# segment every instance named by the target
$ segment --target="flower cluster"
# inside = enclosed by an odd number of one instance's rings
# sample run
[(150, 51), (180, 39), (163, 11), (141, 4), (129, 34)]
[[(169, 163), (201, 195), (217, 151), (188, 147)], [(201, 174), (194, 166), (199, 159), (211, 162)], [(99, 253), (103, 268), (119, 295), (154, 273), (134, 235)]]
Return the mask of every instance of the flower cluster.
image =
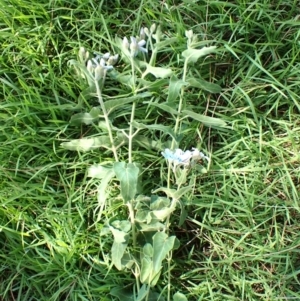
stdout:
[(192, 150), (183, 151), (180, 149), (174, 149), (176, 150), (172, 151), (169, 149), (165, 149), (162, 153), (163, 156), (167, 159), (169, 163), (173, 165), (174, 168), (178, 166), (181, 166), (188, 167), (195, 162), (202, 159), (206, 159), (208, 162), (209, 160), (210, 159), (197, 149), (193, 148), (192, 149)]
[(105, 78), (107, 71), (112, 70), (118, 59), (118, 54), (113, 56), (110, 55), (110, 53), (107, 53), (102, 56), (98, 55), (87, 62), (87, 68), (91, 75), (95, 74), (94, 75), (95, 80), (99, 80), (103, 78)]
[(90, 74), (95, 80), (99, 80), (105, 78), (107, 70), (112, 70), (118, 59), (118, 54), (116, 55), (110, 55), (110, 53), (107, 53), (101, 56), (96, 54), (95, 58), (89, 59), (90, 55), (91, 54), (87, 51), (86, 51), (84, 47), (80, 47), (79, 54), (79, 59), (82, 64), (86, 64), (87, 69)]
[(123, 48), (126, 53), (130, 54), (131, 57), (135, 57), (137, 56), (139, 52), (147, 53), (148, 52), (146, 48), (144, 47), (146, 43), (145, 39), (146, 35), (149, 37), (153, 34), (156, 28), (156, 26), (154, 23), (150, 28), (150, 31), (147, 27), (141, 28), (139, 37), (136, 38), (132, 36), (130, 38), (130, 44), (129, 41), (126, 36), (123, 39)]

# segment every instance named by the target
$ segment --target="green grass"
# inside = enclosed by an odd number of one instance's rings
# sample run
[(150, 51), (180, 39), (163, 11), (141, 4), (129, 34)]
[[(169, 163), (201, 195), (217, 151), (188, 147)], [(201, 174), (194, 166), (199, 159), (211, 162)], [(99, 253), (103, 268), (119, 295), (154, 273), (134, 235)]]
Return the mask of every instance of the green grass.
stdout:
[[(174, 251), (171, 274), (172, 292), (181, 291), (190, 300), (300, 300), (299, 258), (300, 236), (300, 167), (300, 123), (299, 36), (300, 12), (298, 1), (291, 0), (285, 1), (162, 1), (105, 1), (30, 1), (2, 0), (0, 12), (0, 79), (1, 83), (0, 110), (0, 263), (0, 300), (11, 301), (114, 300), (109, 293), (114, 286), (129, 286), (134, 282), (131, 272), (119, 271), (112, 267), (108, 257), (112, 238), (99, 236), (105, 221), (116, 214), (125, 215), (123, 207), (117, 202), (105, 207), (102, 220), (97, 223), (97, 181), (86, 178), (86, 171), (90, 164), (112, 160), (110, 153), (101, 150), (88, 153), (71, 152), (59, 147), (62, 141), (93, 135), (98, 132), (95, 128), (69, 125), (70, 117), (78, 110), (78, 96), (82, 90), (82, 84), (74, 78), (73, 70), (67, 66), (68, 60), (75, 58), (80, 45), (98, 52), (111, 50), (110, 41), (116, 36), (129, 36), (137, 32), (141, 25), (150, 26), (153, 22), (161, 24), (164, 34), (178, 37), (178, 42), (157, 57), (159, 62), (166, 62), (175, 70), (185, 42), (184, 31), (192, 28), (203, 40), (214, 40), (218, 53), (195, 66), (193, 73), (199, 72), (206, 80), (217, 83), (222, 87), (222, 93), (217, 95), (191, 90), (186, 96), (188, 102), (207, 115), (221, 118), (229, 124), (230, 130), (220, 130), (204, 127), (192, 121), (186, 121), (182, 148), (189, 148), (200, 142), (204, 151), (212, 154), (212, 162), (208, 173), (200, 176), (194, 171), (192, 179), (196, 187), (186, 198), (188, 217), (183, 226), (177, 227), (177, 213), (173, 216), (171, 229), (180, 240), (180, 248)], [(133, 157), (145, 167), (145, 190), (152, 191), (153, 180), (166, 172), (164, 162), (157, 150), (136, 151)], [(159, 119), (170, 125), (173, 121), (156, 110), (148, 111), (146, 117), (142, 108), (138, 108), (136, 115), (155, 123)], [(166, 277), (163, 273), (157, 289), (165, 294)], [(113, 94), (116, 90), (108, 78), (107, 94)], [(118, 187), (111, 185), (110, 192), (112, 199), (118, 194)]]

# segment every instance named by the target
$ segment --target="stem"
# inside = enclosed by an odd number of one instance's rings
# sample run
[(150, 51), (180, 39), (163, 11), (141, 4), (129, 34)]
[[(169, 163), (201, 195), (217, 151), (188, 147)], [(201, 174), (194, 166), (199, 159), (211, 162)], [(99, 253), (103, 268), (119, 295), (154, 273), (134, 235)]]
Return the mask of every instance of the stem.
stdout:
[[(174, 129), (175, 137), (177, 133), (180, 123), (180, 115), (182, 108), (184, 104), (184, 86), (182, 86), (181, 89), (180, 95), (180, 99), (178, 107), (176, 120)], [(185, 60), (184, 65), (182, 80), (184, 83), (186, 79), (187, 67), (188, 60)], [(173, 138), (171, 146), (171, 149), (173, 149), (176, 141), (175, 140), (174, 138)]]
[(98, 99), (99, 102), (102, 110), (107, 127), (108, 132), (111, 144), (111, 148), (114, 155), (115, 161), (118, 162), (118, 156), (112, 133), (112, 131), (108, 116), (102, 96), (98, 81), (96, 79), (95, 81), (96, 91)]
[[(170, 301), (171, 299), (171, 264), (172, 256), (172, 252), (171, 250), (168, 254), (167, 260), (168, 264), (168, 272), (167, 276), (168, 280), (167, 290), (168, 292), (167, 296), (167, 301)], [(170, 217), (171, 214), (167, 217), (166, 222), (166, 228), (165, 230), (168, 235), (169, 235), (169, 231)], [(174, 207), (175, 210), (177, 200), (173, 198), (172, 201), (171, 206), (169, 207)]]
[[(132, 163), (132, 149), (133, 133), (133, 126), (132, 124), (134, 120), (135, 114), (136, 104), (135, 100), (132, 105), (131, 115), (130, 120), (128, 140), (128, 157), (129, 163)], [(133, 86), (134, 94), (136, 93), (135, 80), (135, 74), (134, 63), (133, 58), (131, 58), (132, 76)]]
[(170, 251), (168, 255), (167, 262), (168, 260), (168, 284), (167, 289), (168, 287), (167, 292), (168, 290), (167, 297), (167, 301), (170, 301), (171, 299), (171, 263), (172, 255), (172, 251)]
[[(178, 104), (178, 106), (177, 115), (175, 123), (174, 132), (176, 137), (179, 127), (180, 123), (180, 115), (184, 102), (184, 86), (181, 87), (179, 106)], [(186, 78), (187, 70), (188, 60), (185, 60), (184, 64), (182, 80), (183, 81), (185, 82)], [(168, 170), (168, 178), (167, 187), (170, 188), (171, 171), (171, 167), (169, 163)], [(174, 137), (172, 140), (171, 147), (172, 151), (173, 150), (176, 142)]]
[(157, 48), (156, 46), (153, 50), (153, 44), (151, 40), (150, 41), (152, 52), (152, 54), (150, 60), (149, 65), (154, 66), (156, 61), (157, 49)]
[[(129, 211), (130, 223), (131, 221), (132, 236), (133, 254), (137, 253), (136, 252), (136, 231), (135, 222), (134, 211), (132, 201), (131, 201), (127, 203), (127, 206)], [(139, 276), (139, 272), (137, 264), (135, 264), (135, 270), (134, 274), (136, 279), (136, 284), (138, 292), (140, 289)]]
[(133, 126), (132, 124), (134, 120), (135, 111), (136, 105), (136, 101), (134, 101), (132, 105), (132, 108), (130, 121), (129, 136), (128, 134), (129, 143), (128, 141), (129, 145), (129, 159), (128, 157), (129, 163), (132, 163), (132, 143), (133, 139), (132, 139), (134, 135), (133, 134)]

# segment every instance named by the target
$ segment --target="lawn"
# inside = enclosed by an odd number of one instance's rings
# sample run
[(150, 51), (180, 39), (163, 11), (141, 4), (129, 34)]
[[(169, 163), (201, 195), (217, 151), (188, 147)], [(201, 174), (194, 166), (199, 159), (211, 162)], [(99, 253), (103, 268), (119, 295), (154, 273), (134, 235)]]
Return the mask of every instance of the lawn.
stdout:
[(137, 301), (300, 300), (300, 84), (299, 3), (295, 0), (232, 0), (218, 1), (204, 0), (56, 1), (0, 0), (0, 118), (0, 301), (95, 301), (104, 300)]

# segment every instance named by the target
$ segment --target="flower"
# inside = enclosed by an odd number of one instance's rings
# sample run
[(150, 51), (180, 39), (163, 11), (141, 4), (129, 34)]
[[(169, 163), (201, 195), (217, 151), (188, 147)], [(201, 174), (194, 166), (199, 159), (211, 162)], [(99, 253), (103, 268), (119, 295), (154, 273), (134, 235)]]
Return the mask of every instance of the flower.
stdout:
[[(96, 80), (100, 80), (101, 78), (105, 78), (106, 74), (107, 71), (113, 69), (113, 65), (117, 60), (119, 55), (111, 56), (110, 53), (107, 53), (102, 56), (98, 55), (87, 62), (87, 68), (90, 73), (94, 78)], [(110, 58), (112, 60), (109, 62)]]
[(87, 51), (86, 50), (84, 47), (80, 47), (78, 55), (79, 57), (79, 61), (84, 64), (87, 61), (89, 57), (89, 52)]
[(183, 151), (180, 149), (175, 149), (175, 151), (171, 151), (170, 149), (165, 149), (162, 153), (163, 156), (168, 160), (170, 164), (172, 164), (174, 168), (177, 166), (181, 166), (188, 167), (193, 163), (198, 160), (205, 159), (208, 161), (210, 159), (197, 149), (193, 148), (192, 149), (192, 150)]
[(140, 30), (140, 37), (139, 35), (140, 40), (144, 40), (145, 38), (145, 32), (143, 26)]
[(147, 43), (146, 42), (145, 40), (136, 41), (138, 40), (136, 38), (131, 36), (130, 39), (131, 39), (130, 48), (131, 52), (131, 56), (134, 57), (139, 53), (139, 51), (146, 53), (148, 52), (146, 48), (142, 47), (143, 46)]
[(112, 56), (110, 56), (106, 63), (107, 66), (114, 66), (118, 60), (119, 56), (117, 53), (116, 55)]

